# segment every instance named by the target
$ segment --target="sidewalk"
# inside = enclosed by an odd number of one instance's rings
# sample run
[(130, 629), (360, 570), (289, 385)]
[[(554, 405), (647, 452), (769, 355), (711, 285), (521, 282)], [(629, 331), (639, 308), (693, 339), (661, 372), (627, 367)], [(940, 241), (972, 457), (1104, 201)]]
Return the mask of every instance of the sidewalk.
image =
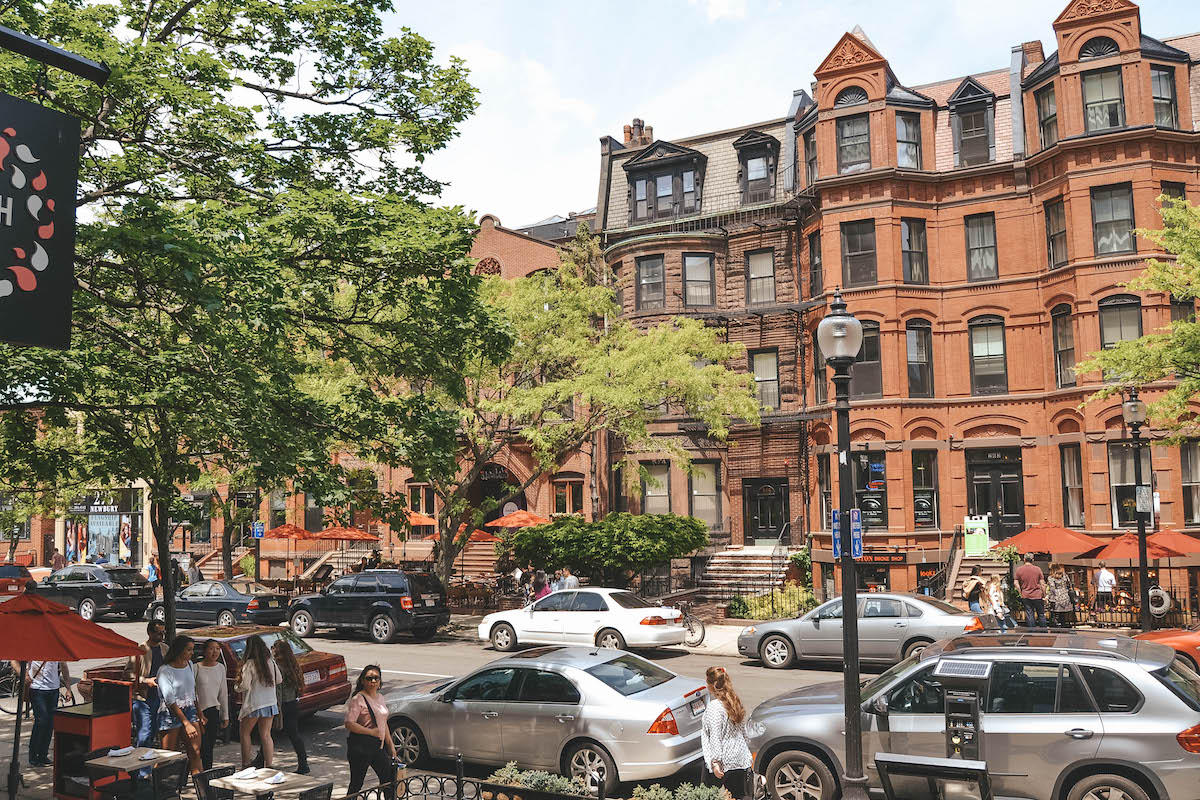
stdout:
[[(737, 648), (737, 638), (743, 628), (754, 621), (740, 621), (736, 624), (707, 624), (705, 640), (699, 647), (691, 648), (681, 645), (663, 649), (677, 649), (698, 654), (731, 657), (740, 657)], [(451, 617), (450, 627), (446, 631), (447, 636), (464, 641), (478, 641), (478, 626), (484, 615), (460, 615), (456, 614)]]

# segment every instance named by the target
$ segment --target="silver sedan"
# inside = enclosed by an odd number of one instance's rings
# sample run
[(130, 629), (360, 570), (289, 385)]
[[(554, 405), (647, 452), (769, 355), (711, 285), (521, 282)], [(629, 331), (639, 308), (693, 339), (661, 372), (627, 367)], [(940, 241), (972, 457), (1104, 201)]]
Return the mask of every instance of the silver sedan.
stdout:
[[(968, 631), (999, 628), (999, 621), (992, 615), (967, 612), (939, 599), (923, 595), (892, 593), (872, 593), (858, 596), (858, 635), (861, 661), (893, 664), (923, 649), (932, 642)], [(830, 600), (796, 619), (767, 622), (744, 628), (737, 640), (740, 655), (761, 660), (769, 668), (781, 669), (792, 665), (797, 659), (843, 661), (842, 630), (842, 598)]]
[(708, 696), (703, 680), (682, 677), (632, 653), (593, 647), (541, 647), (494, 661), (462, 678), (406, 685), (386, 692), (390, 726), (400, 760), (418, 766), (431, 757), (452, 757), (460, 753), (469, 761), (500, 765), (514, 760), (523, 768), (544, 769), (582, 778), (595, 788), (602, 780), (609, 796), (619, 781), (639, 781), (667, 777), (701, 759), (701, 718)]

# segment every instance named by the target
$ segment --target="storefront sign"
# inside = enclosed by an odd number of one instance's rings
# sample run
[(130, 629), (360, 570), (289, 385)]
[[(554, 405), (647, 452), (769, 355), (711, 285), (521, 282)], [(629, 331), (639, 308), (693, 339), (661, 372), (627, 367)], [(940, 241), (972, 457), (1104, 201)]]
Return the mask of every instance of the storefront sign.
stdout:
[(75, 117), (0, 93), (0, 340), (17, 344), (64, 349), (70, 346), (71, 297), (74, 279), (75, 210), (79, 151), (79, 122)]
[(893, 564), (903, 564), (907, 563), (905, 553), (876, 553), (866, 552), (857, 560), (862, 563)]
[(141, 513), (141, 489), (116, 489), (114, 490), (98, 490), (90, 494), (75, 499), (68, 505), (67, 514), (74, 515), (105, 513)]

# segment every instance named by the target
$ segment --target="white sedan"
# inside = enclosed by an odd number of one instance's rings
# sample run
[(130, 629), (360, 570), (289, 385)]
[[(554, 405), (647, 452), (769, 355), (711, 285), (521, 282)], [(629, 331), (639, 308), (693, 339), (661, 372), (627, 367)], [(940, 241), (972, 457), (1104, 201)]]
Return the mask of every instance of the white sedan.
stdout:
[(682, 624), (682, 613), (676, 609), (661, 607), (625, 590), (590, 587), (556, 592), (523, 608), (486, 615), (478, 627), (479, 639), (490, 642), (497, 651), (508, 652), (523, 644), (594, 645), (614, 649), (649, 648), (683, 643), (687, 631)]

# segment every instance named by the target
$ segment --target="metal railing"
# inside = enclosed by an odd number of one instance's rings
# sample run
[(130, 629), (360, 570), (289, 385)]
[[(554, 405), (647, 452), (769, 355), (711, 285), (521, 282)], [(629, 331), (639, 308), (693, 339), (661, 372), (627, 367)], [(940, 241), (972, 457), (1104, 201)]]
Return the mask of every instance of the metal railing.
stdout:
[[(463, 758), (461, 754), (456, 757), (456, 771), (455, 775), (427, 772), (408, 774), (393, 782), (370, 787), (344, 796), (345, 800), (496, 800), (495, 793), (497, 789), (514, 800), (580, 800), (580, 795), (567, 795), (519, 786), (500, 786), (487, 781), (468, 778), (464, 775)], [(591, 796), (597, 800), (606, 800), (602, 781)]]
[(963, 533), (960, 527), (956, 526), (951, 541), (949, 555), (940, 568), (929, 581), (930, 594), (939, 599), (945, 599), (948, 584), (953, 578), (950, 573), (954, 566), (958, 552), (962, 545), (963, 539)]

